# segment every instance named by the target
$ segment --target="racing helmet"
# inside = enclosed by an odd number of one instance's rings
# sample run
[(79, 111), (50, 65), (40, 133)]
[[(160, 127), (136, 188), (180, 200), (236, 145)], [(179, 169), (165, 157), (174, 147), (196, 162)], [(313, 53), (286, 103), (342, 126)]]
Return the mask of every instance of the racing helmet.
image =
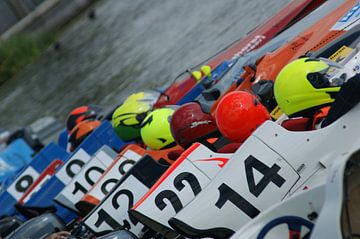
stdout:
[(71, 111), (67, 117), (66, 122), (66, 127), (69, 133), (77, 124), (78, 124), (83, 121), (89, 119), (99, 119), (102, 115), (102, 110), (100, 107), (92, 105), (87, 105), (89, 106), (81, 106), (76, 108)]
[(98, 120), (85, 120), (74, 127), (70, 134), (68, 141), (70, 144), (70, 151), (73, 152), (82, 142), (85, 138), (99, 126), (100, 126), (101, 122)]
[(245, 141), (252, 133), (258, 127), (267, 120), (271, 120), (270, 115), (267, 110), (259, 101), (255, 96), (247, 92), (243, 91), (235, 91), (225, 95), (218, 104), (215, 115), (218, 128), (224, 137), (225, 137), (232, 141), (241, 143)]
[(126, 103), (136, 101), (157, 102), (155, 101), (157, 101), (159, 96), (160, 96), (160, 92), (152, 90), (148, 90), (144, 91), (138, 92), (132, 94), (125, 99), (124, 103)]
[(147, 115), (147, 116), (143, 121), (141, 125), (141, 137), (144, 143), (151, 149), (156, 150), (167, 148), (175, 146), (175, 141), (171, 133), (170, 126), (170, 120), (175, 110), (167, 107), (165, 108), (156, 109)]
[(207, 138), (211, 137), (218, 132), (217, 126), (215, 121), (209, 113), (205, 113), (198, 102), (191, 102), (183, 105), (176, 110), (172, 116), (170, 125), (172, 134), (177, 144), (178, 144), (184, 148), (188, 148), (192, 143), (201, 141)]
[(195, 79), (198, 83), (203, 77), (211, 78), (211, 72), (212, 70), (210, 66), (208, 65), (204, 65), (199, 69), (201, 70), (191, 72), (191, 74)]
[(319, 59), (306, 57), (295, 60), (284, 67), (280, 72), (276, 78), (274, 86), (274, 92), (275, 98), (281, 110), (288, 116), (293, 116), (298, 113), (317, 108), (327, 105), (333, 102), (336, 94), (345, 80), (340, 77), (334, 77), (341, 67), (336, 63), (326, 59), (319, 58)]
[(118, 136), (120, 138), (124, 141), (128, 141), (140, 138), (140, 125), (143, 120), (152, 109), (160, 93), (156, 92), (153, 93), (149, 92), (139, 92), (129, 96), (124, 102), (124, 103), (117, 108), (114, 112), (112, 116), (112, 124), (113, 128)]

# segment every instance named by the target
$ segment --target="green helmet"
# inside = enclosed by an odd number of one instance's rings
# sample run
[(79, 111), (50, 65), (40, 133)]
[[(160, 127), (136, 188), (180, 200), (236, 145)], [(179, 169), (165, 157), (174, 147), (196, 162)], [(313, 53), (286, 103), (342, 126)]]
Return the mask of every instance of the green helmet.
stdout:
[(156, 101), (159, 93), (140, 92), (130, 95), (124, 102), (124, 103), (115, 110), (112, 116), (112, 125), (114, 129), (117, 134), (122, 140), (127, 141), (136, 139), (140, 138), (140, 125), (142, 121), (146, 116), (152, 109), (153, 105)]
[(325, 62), (324, 60), (311, 58), (300, 58), (290, 63), (283, 68), (278, 75), (275, 81), (274, 88), (274, 94), (277, 102), (281, 110), (288, 116), (314, 108), (326, 105), (332, 103), (334, 100), (332, 93), (339, 92), (340, 88), (338, 85), (333, 85), (330, 79), (331, 75), (330, 73), (333, 69), (330, 62)]
[(174, 113), (174, 109), (170, 108), (160, 108), (162, 109), (157, 109), (148, 114), (141, 125), (141, 137), (143, 141), (148, 147), (152, 149), (157, 150), (169, 147), (175, 145), (175, 141), (172, 135), (170, 128), (170, 119), (173, 113)]

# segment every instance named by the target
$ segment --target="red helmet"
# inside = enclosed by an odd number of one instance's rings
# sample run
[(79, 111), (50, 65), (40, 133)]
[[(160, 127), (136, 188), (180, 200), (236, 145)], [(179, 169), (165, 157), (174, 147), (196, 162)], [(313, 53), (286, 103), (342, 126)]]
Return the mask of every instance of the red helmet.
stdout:
[(192, 143), (200, 141), (205, 139), (218, 132), (215, 121), (210, 114), (203, 112), (199, 104), (200, 103), (192, 102), (183, 105), (175, 111), (171, 119), (171, 123), (170, 124), (172, 133), (176, 143), (185, 148), (189, 147)]
[(66, 126), (69, 133), (76, 125), (85, 120), (90, 119), (98, 119), (100, 116), (102, 112), (102, 111), (99, 107), (90, 105), (91, 106), (81, 106), (74, 109), (70, 112), (68, 116), (66, 122)]
[(70, 133), (70, 135), (68, 141), (70, 144), (70, 150), (71, 152), (75, 150), (88, 135), (98, 127), (101, 123), (101, 121), (97, 120), (86, 120), (76, 125)]
[(258, 127), (264, 122), (271, 119), (269, 114), (267, 110), (258, 100), (255, 96), (247, 92), (243, 91), (234, 91), (224, 96), (219, 103), (216, 110), (215, 116), (217, 125), (219, 129), (223, 136), (234, 142), (239, 142), (241, 143), (247, 139), (252, 133)]

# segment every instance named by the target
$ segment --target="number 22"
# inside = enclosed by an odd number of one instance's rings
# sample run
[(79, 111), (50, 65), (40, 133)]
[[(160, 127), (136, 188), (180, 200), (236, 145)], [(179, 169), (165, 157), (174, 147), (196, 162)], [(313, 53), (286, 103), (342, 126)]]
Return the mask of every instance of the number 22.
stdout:
[[(162, 211), (167, 205), (164, 201), (164, 199), (168, 199), (172, 205), (176, 213), (178, 213), (183, 207), (183, 206), (179, 198), (173, 191), (169, 190), (166, 190), (162, 191), (156, 196), (155, 201), (156, 206)], [(199, 182), (196, 177), (192, 174), (188, 172), (183, 172), (176, 176), (174, 180), (174, 185), (177, 190), (180, 191), (185, 187), (183, 181), (187, 181), (189, 183), (192, 190), (195, 196), (201, 191), (201, 187)]]

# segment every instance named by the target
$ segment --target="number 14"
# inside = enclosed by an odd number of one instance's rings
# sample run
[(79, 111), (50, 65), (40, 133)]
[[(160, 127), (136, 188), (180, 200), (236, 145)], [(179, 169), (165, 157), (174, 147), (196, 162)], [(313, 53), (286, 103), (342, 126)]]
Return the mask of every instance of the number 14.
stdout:
[[(245, 172), (247, 180), (249, 190), (255, 197), (259, 196), (270, 182), (274, 183), (279, 188), (285, 183), (285, 179), (278, 174), (280, 168), (277, 164), (273, 164), (272, 167), (269, 167), (262, 162), (255, 158), (255, 157), (251, 155), (244, 161), (245, 167)], [(223, 182), (218, 188), (220, 194), (219, 198), (215, 204), (215, 206), (221, 209), (227, 201), (231, 202), (251, 218), (255, 217), (261, 212), (243, 197)], [(260, 180), (256, 185), (254, 177), (253, 170), (254, 168), (264, 176)]]

